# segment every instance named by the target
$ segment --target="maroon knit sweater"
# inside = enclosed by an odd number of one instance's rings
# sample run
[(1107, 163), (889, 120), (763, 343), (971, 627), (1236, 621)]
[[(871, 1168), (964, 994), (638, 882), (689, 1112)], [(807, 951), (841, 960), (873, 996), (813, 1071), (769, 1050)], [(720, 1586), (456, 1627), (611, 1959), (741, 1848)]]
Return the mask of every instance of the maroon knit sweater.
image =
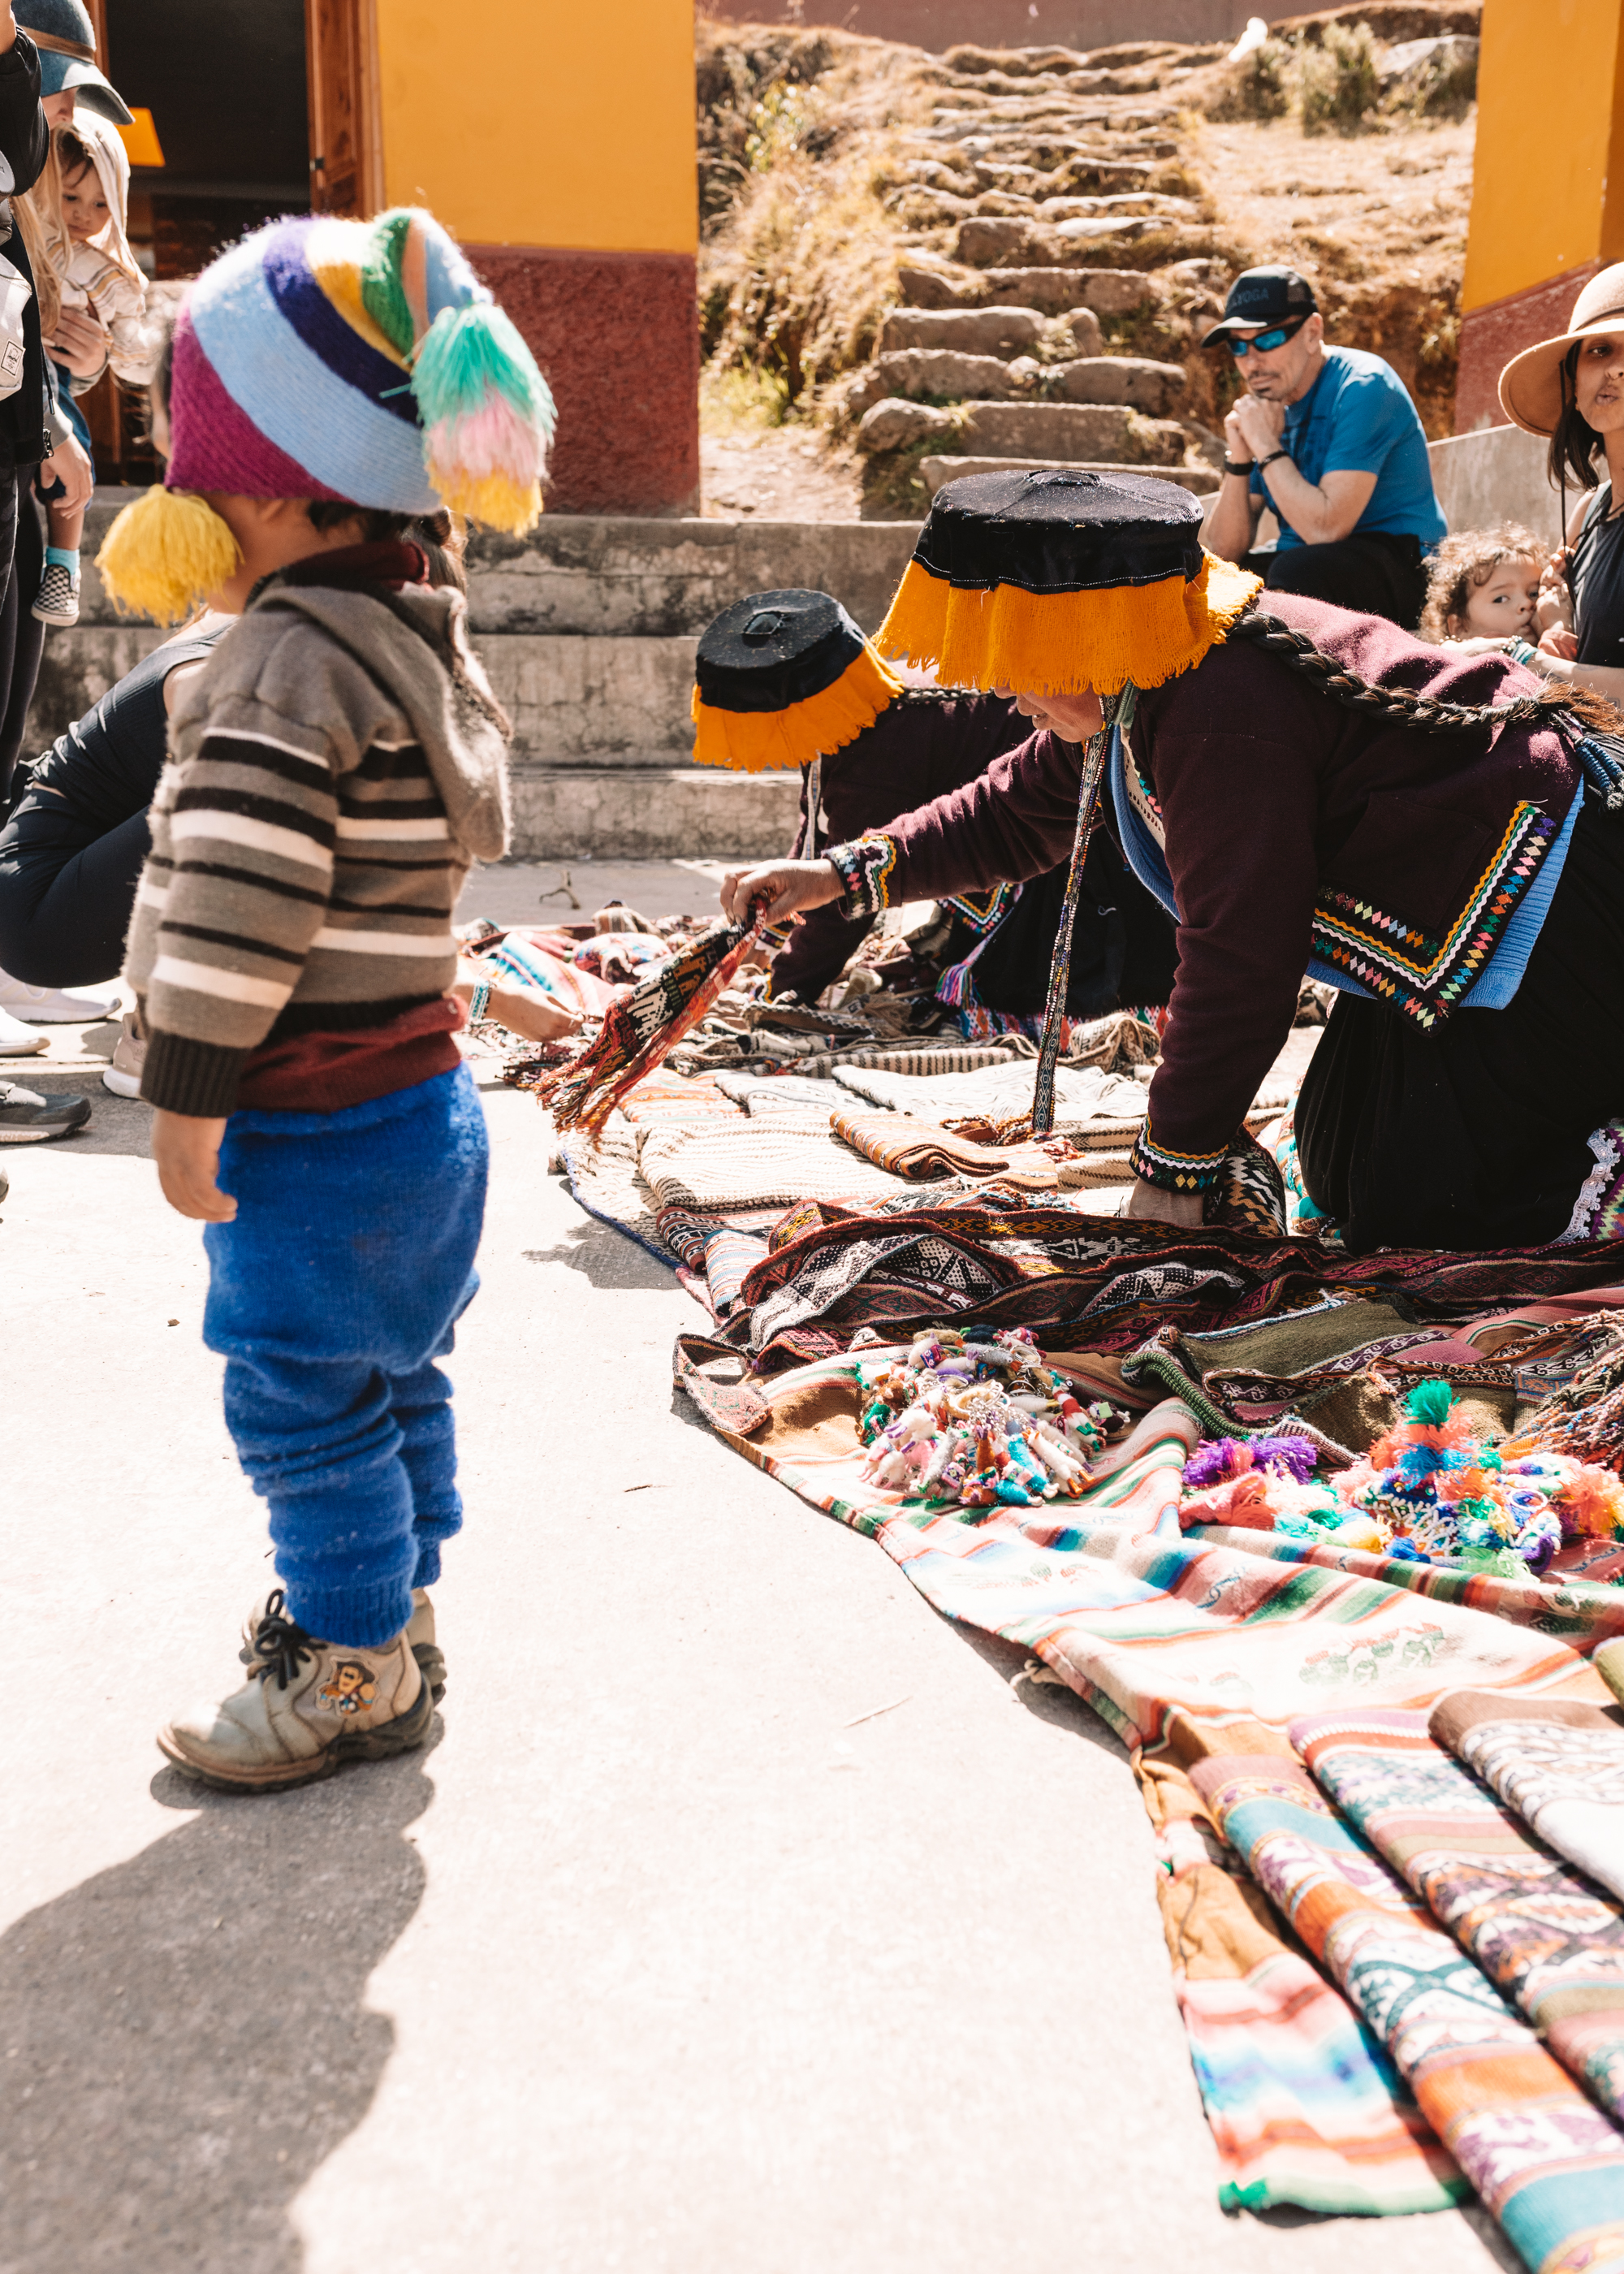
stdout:
[[(1309, 955), (1328, 950), (1316, 921), (1345, 908), (1359, 937), (1348, 967), (1427, 1027), (1449, 1012), (1384, 968), (1381, 941), (1402, 941), (1412, 966), (1429, 964), (1515, 842), (1530, 876), (1576, 794), (1580, 770), (1553, 731), (1521, 726), (1498, 734), (1427, 733), (1346, 708), (1252, 643), (1216, 646), (1196, 669), (1139, 696), (1131, 747), (1162, 810), (1167, 862), (1181, 916), (1178, 974), (1136, 1168), (1155, 1184), (1193, 1190), (1210, 1181), (1289, 1031)], [(897, 858), (884, 882), (888, 900), (925, 899), (1042, 873), (1067, 855), (1074, 833), (1081, 750), (1041, 733), (994, 762), (981, 778), (888, 825)], [(1265, 606), (1368, 680), (1477, 704), (1530, 692), (1536, 682), (1501, 656), (1455, 658), (1390, 624), (1293, 595), (1267, 593)]]

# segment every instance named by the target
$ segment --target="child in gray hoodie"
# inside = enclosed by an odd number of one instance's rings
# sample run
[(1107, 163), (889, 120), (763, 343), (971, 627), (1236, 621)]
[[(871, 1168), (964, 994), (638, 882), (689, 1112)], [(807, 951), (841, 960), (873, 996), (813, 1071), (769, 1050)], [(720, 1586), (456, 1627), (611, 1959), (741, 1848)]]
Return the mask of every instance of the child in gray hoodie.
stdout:
[(115, 598), (171, 615), (204, 593), (244, 612), (177, 704), (126, 956), (148, 1039), (142, 1076), (164, 1194), (203, 1223), (211, 1272), (204, 1339), (225, 1358), (225, 1412), (244, 1472), (268, 1505), (278, 1585), (251, 1610), (240, 1653), (248, 1678), (222, 1700), (169, 1722), (158, 1742), (183, 1772), (230, 1789), (276, 1789), (423, 1743), (443, 1675), (429, 1596), (444, 1543), (461, 1525), (448, 1382), (438, 1366), (473, 1290), (487, 1166), (484, 1114), (455, 1044), (454, 906), (470, 861), (499, 858), (507, 843), (506, 724), (466, 642), (462, 594), (430, 585), (412, 518), (444, 500), (516, 529), (533, 517), (552, 406), (527, 350), (427, 215), (396, 212), (371, 223), (279, 222), (230, 251), (192, 285), (177, 322), (167, 384), (169, 480), (115, 524), (100, 562)]

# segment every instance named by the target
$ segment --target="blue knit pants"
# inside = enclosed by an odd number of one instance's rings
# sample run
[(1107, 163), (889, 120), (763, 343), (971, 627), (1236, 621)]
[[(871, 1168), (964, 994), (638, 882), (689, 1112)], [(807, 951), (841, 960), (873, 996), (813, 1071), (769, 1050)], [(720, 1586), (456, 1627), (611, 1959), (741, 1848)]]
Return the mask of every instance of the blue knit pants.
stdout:
[(267, 1504), (277, 1570), (292, 1618), (318, 1638), (360, 1647), (386, 1641), (410, 1619), (412, 1589), (438, 1578), (441, 1543), (461, 1527), (449, 1381), (433, 1362), (452, 1350), (455, 1322), (473, 1296), (489, 1157), (483, 1107), (466, 1067), (338, 1113), (238, 1112), (228, 1121), (219, 1182), (239, 1203), (235, 1221), (205, 1228), (211, 1276), (203, 1330), (207, 1347), (225, 1356), (224, 1412), (245, 1475)]

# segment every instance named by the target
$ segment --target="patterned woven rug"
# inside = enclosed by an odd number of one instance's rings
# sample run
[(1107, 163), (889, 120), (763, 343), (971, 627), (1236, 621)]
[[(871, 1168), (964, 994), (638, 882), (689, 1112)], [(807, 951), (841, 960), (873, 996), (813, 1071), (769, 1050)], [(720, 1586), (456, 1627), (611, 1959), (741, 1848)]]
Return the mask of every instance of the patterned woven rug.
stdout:
[[(1244, 1547), (1177, 1533), (1178, 1474), (1197, 1438), (1194, 1418), (1175, 1400), (1155, 1407), (1103, 1464), (1083, 1499), (1032, 1508), (936, 1509), (862, 1480), (857, 1424), (885, 1347), (738, 1384), (712, 1380), (722, 1345), (678, 1345), (677, 1379), (729, 1443), (811, 1502), (881, 1543), (936, 1610), (1030, 1650), (1100, 1713), (1132, 1751), (1162, 1856), (1157, 1883), (1193, 2059), (1223, 2166), (1225, 2202), (1372, 2212), (1440, 2207), (1476, 2185), (1532, 2268), (1612, 2266), (1624, 2248), (1624, 2141), (1463, 1951), (1337, 1815), (1294, 1758), (1285, 1734), (1311, 1700), (1320, 1710), (1420, 1712), (1463, 1682), (1522, 1697), (1603, 1687), (1538, 1614), (1519, 1623), (1455, 1601), (1422, 1601), (1388, 1580), (1276, 1560), (1256, 1534)], [(1538, 1589), (1581, 1640), (1604, 1591)], [(1488, 2037), (1464, 2102), (1448, 2086), (1468, 2048)], [(1275, 1908), (1263, 1911), (1247, 1871)]]

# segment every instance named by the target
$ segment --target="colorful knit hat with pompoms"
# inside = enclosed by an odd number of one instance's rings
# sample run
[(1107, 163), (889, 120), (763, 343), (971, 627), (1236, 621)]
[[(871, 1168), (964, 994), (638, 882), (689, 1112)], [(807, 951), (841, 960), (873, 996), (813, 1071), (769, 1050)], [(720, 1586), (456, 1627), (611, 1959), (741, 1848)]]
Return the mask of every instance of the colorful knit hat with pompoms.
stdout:
[(415, 516), (447, 508), (512, 534), (530, 529), (541, 512), (541, 483), (555, 420), (552, 395), (525, 343), (445, 230), (425, 212), (399, 207), (367, 222), (320, 216), (279, 221), (242, 240), (204, 271), (188, 289), (175, 327), (168, 411), (170, 452), (163, 485), (123, 511), (110, 529), (96, 562), (116, 606), (168, 621), (183, 619), (234, 573), (240, 557), (232, 535), (199, 492), (332, 500)]

